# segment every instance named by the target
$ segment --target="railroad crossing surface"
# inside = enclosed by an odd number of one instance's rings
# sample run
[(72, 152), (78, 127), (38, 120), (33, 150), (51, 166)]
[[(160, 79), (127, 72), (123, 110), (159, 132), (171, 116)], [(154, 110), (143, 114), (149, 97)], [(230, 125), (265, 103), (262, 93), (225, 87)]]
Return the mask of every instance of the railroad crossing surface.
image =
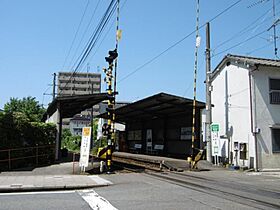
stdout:
[[(159, 170), (141, 170), (137, 171), (121, 170), (116, 170), (114, 174), (106, 174), (93, 175), (88, 173), (81, 175), (73, 175), (73, 164), (71, 162), (52, 165), (33, 169), (0, 173), (0, 187), (3, 192), (39, 191), (36, 195), (20, 193), (16, 194), (12, 197), (6, 197), (13, 194), (4, 193), (0, 194), (1, 206), (6, 205), (9, 209), (13, 209), (13, 197), (21, 200), (23, 206), (26, 205), (26, 209), (33, 209), (28, 204), (30, 197), (35, 197), (44, 200), (45, 198), (55, 201), (59, 197), (67, 200), (67, 196), (73, 196), (73, 201), (81, 203), (70, 206), (61, 201), (61, 205), (70, 209), (78, 205), (86, 205), (83, 200), (89, 199), (91, 204), (95, 205), (94, 199), (98, 195), (106, 200), (113, 206), (112, 209), (221, 209), (280, 209), (280, 172), (254, 172), (232, 171), (228, 169), (215, 166), (203, 161), (199, 162), (199, 171), (191, 171), (187, 169), (188, 163), (184, 160), (178, 160), (170, 158), (165, 158), (153, 156), (146, 156), (135, 154), (114, 153), (113, 158), (125, 159), (138, 161), (142, 160), (141, 167), (145, 164)], [(164, 170), (160, 170), (159, 165), (166, 161), (168, 166), (161, 166)], [(54, 190), (63, 190), (59, 195), (55, 194)], [(43, 203), (34, 204), (34, 210)], [(40, 191), (50, 191), (48, 195), (41, 192)], [(88, 187), (88, 191), (81, 191)], [(45, 202), (46, 208), (49, 202)], [(100, 165), (95, 163), (97, 168)], [(185, 168), (186, 170), (178, 170)]]

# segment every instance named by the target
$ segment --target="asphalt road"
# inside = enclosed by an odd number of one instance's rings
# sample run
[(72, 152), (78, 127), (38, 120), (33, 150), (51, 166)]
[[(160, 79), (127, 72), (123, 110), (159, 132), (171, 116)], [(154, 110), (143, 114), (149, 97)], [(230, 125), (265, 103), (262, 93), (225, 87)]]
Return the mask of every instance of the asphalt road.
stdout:
[[(257, 203), (253, 200), (247, 199), (240, 197), (230, 197), (230, 199), (225, 197), (223, 192), (212, 194), (210, 189), (203, 190), (199, 188), (182, 184), (159, 179), (155, 177), (142, 173), (128, 173), (128, 174), (104, 176), (104, 178), (112, 181), (114, 185), (104, 188), (95, 189), (97, 193), (109, 200), (112, 205), (119, 209), (127, 210), (132, 209), (139, 210), (146, 209), (164, 209), (168, 210), (173, 209), (224, 209), (279, 209), (277, 208)], [(228, 187), (227, 191), (231, 192), (231, 188)], [(199, 181), (203, 183), (203, 180)]]
[[(108, 175), (102, 175), (102, 177), (112, 182), (111, 186), (79, 191), (41, 192), (0, 194), (0, 209), (14, 210), (21, 209), (19, 210), (57, 209), (61, 210), (65, 209), (69, 210), (76, 209), (90, 209), (107, 210), (111, 209), (130, 210), (140, 210), (158, 209), (162, 210), (183, 209), (198, 209), (202, 210), (215, 209), (215, 210), (238, 209), (246, 210), (253, 209), (279, 209), (280, 203), (279, 177), (268, 177), (244, 175), (239, 173), (227, 172), (220, 173), (204, 172), (197, 174), (188, 172), (184, 175), (173, 174), (168, 172), (156, 173), (156, 177), (153, 173), (120, 173)], [(176, 180), (181, 178), (181, 181)]]
[(103, 198), (99, 196), (92, 190), (83, 190), (79, 191), (69, 191), (37, 192), (15, 193), (0, 194), (0, 209), (3, 210), (64, 210), (110, 210), (114, 210), (115, 208)]

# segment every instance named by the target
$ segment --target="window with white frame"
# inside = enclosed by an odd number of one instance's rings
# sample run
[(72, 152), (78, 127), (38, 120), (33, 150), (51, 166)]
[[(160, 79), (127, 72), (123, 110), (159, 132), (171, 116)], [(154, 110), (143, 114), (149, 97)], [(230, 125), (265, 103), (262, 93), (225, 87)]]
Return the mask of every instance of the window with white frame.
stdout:
[(272, 104), (280, 104), (280, 79), (269, 79), (269, 86), (270, 102)]
[(278, 129), (272, 128), (272, 152), (276, 153), (280, 153), (280, 129)]

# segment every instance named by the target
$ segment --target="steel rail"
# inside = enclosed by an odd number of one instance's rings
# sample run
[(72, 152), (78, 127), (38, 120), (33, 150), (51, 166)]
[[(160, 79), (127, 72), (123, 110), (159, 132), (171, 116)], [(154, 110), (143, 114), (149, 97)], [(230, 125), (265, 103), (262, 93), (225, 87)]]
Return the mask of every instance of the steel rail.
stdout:
[[(163, 180), (168, 182), (185, 188), (189, 188), (196, 191), (209, 194), (210, 195), (215, 196), (219, 195), (218, 196), (227, 200), (252, 207), (260, 209), (265, 209), (269, 208), (276, 209), (280, 209), (280, 204), (276, 203), (273, 203), (262, 199), (254, 198), (253, 198), (249, 196), (241, 195), (236, 193), (230, 192), (224, 189), (218, 189), (217, 186), (206, 186), (197, 182), (195, 184), (194, 180), (190, 181), (190, 179), (179, 179), (178, 177), (170, 176), (170, 173), (153, 173), (146, 171), (145, 174), (152, 177), (156, 178), (160, 180)], [(274, 193), (274, 195), (279, 197), (279, 193)], [(191, 177), (191, 179), (194, 178), (198, 178), (196, 177)], [(202, 182), (205, 184), (205, 181)], [(279, 202), (279, 198), (277, 201)], [(272, 193), (274, 192), (269, 192)]]

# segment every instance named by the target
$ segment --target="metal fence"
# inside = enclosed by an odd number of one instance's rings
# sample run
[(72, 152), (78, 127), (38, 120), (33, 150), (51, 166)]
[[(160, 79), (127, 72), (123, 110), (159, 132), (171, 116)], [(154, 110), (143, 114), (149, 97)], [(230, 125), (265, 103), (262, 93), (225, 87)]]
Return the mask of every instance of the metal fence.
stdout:
[(35, 166), (42, 164), (50, 163), (54, 161), (55, 147), (55, 145), (40, 145), (42, 146), (27, 147), (8, 149), (0, 150), (0, 163), (2, 167), (1, 166), (2, 169), (6, 167), (9, 170), (27, 165), (33, 165), (31, 166), (37, 165)]

